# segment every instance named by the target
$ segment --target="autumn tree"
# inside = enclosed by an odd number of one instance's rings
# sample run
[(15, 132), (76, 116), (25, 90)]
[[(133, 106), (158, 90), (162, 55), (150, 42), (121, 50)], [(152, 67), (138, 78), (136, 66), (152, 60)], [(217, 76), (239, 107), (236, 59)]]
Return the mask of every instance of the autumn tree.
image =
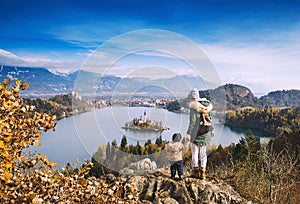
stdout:
[(17, 80), (15, 84), (10, 80), (4, 80), (0, 86), (0, 102), (1, 106), (0, 111), (0, 184), (0, 197), (7, 196), (6, 188), (8, 183), (13, 182), (16, 186), (20, 181), (17, 176), (21, 174), (21, 169), (29, 168), (39, 163), (44, 167), (52, 167), (56, 165), (55, 163), (49, 161), (47, 157), (40, 154), (36, 154), (30, 158), (26, 157), (22, 155), (24, 149), (26, 149), (33, 145), (38, 147), (41, 135), (41, 131), (54, 130), (56, 125), (55, 117), (44, 113), (33, 112), (35, 107), (24, 104), (24, 100), (19, 97), (20, 90), (24, 90), (30, 85), (28, 84)]
[[(39, 144), (41, 134), (40, 130), (46, 131), (51, 129), (54, 130), (56, 125), (55, 120), (55, 116), (51, 116), (47, 114), (43, 113), (34, 112), (34, 106), (25, 105), (22, 98), (19, 97), (20, 90), (26, 89), (29, 85), (18, 80), (15, 85), (10, 81), (4, 80), (0, 87), (0, 102), (1, 106), (0, 111), (0, 148), (1, 152), (0, 157), (0, 180), (11, 180), (14, 171), (18, 166), (19, 162), (27, 160), (27, 159), (21, 156), (24, 149), (28, 148), (32, 145), (39, 146)], [(32, 163), (36, 163), (37, 160), (26, 161)], [(39, 155), (37, 156), (41, 157), (43, 156)]]

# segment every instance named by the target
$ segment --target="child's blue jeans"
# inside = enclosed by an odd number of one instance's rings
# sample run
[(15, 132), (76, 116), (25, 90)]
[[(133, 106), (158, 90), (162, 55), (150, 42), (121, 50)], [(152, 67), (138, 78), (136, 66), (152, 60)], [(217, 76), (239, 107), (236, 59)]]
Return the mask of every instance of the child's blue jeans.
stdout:
[(182, 178), (183, 174), (183, 162), (181, 159), (180, 161), (172, 162), (171, 163), (171, 168), (170, 166), (171, 172), (171, 177), (175, 177), (176, 173), (177, 170), (179, 177), (180, 178)]

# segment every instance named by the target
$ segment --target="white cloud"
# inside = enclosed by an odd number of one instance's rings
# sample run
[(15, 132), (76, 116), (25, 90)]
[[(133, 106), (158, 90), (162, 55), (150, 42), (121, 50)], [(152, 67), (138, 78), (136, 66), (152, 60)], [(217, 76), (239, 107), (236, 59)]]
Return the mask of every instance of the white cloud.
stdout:
[(16, 55), (12, 53), (2, 49), (0, 49), (0, 65), (22, 66), (27, 67), (42, 67), (57, 70), (64, 72), (64, 71), (68, 71), (80, 68), (81, 64), (79, 60), (67, 58), (61, 58), (36, 55), (23, 53), (22, 56)]
[(163, 51), (156, 51), (152, 50), (151, 52), (151, 50), (145, 51), (147, 50), (135, 53), (133, 54), (144, 56), (151, 56), (158, 57), (171, 58), (176, 59), (178, 58), (170, 54), (162, 52)]
[(295, 43), (291, 43), (289, 44), (285, 44), (281, 46), (273, 47), (262, 45), (229, 46), (220, 44), (218, 45), (201, 45), (206, 51), (209, 57), (213, 62), (215, 64), (221, 78), (224, 83), (237, 83), (246, 85), (249, 87), (254, 89), (254, 92), (268, 92), (271, 90), (291, 89), (293, 88), (300, 89), (299, 79), (300, 69), (299, 70), (300, 62), (300, 45)]
[[(97, 20), (89, 21), (73, 24), (71, 25), (57, 26), (46, 32), (46, 34), (53, 36), (56, 39), (61, 40), (80, 47), (88, 49), (95, 49), (99, 46), (106, 41), (119, 34), (138, 29), (145, 26), (143, 21), (135, 21), (133, 24), (132, 21), (127, 21), (125, 18), (120, 21), (111, 21)], [(115, 30), (117, 26), (117, 31)]]
[(12, 53), (2, 49), (0, 49), (0, 56), (5, 57), (12, 58), (16, 58), (17, 56)]

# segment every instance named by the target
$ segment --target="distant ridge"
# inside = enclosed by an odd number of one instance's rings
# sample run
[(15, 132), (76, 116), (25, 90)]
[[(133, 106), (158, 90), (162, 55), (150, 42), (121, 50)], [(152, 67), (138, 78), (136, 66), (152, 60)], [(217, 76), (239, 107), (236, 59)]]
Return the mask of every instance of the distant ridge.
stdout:
[(296, 108), (300, 106), (300, 91), (298, 90), (293, 89), (291, 90), (286, 90), (278, 91), (280, 90), (269, 92), (266, 96), (262, 96), (260, 99), (260, 102), (266, 106), (275, 107), (287, 107)]
[(0, 78), (1, 82), (4, 78), (11, 78), (15, 80), (19, 79), (30, 83), (30, 87), (26, 91), (27, 95), (36, 96), (41, 96), (46, 95), (66, 93), (70, 93), (73, 87), (73, 82), (64, 77), (60, 75), (54, 74), (47, 69), (43, 68), (35, 68), (21, 67), (5, 66), (1, 66), (0, 73)]

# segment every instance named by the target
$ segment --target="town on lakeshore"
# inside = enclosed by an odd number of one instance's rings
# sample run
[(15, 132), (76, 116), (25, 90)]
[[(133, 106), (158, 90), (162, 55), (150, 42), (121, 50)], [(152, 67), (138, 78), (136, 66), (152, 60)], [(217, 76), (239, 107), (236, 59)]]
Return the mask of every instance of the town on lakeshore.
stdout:
[[(168, 104), (183, 99), (177, 99), (171, 98), (165, 97), (167, 98), (157, 97), (134, 97), (130, 99), (118, 98), (100, 98), (90, 103), (94, 104), (95, 108), (102, 108), (108, 106), (117, 106), (136, 107), (153, 107), (157, 108), (168, 109)], [(184, 108), (185, 107), (180, 107), (180, 112), (184, 112), (189, 111)]]

